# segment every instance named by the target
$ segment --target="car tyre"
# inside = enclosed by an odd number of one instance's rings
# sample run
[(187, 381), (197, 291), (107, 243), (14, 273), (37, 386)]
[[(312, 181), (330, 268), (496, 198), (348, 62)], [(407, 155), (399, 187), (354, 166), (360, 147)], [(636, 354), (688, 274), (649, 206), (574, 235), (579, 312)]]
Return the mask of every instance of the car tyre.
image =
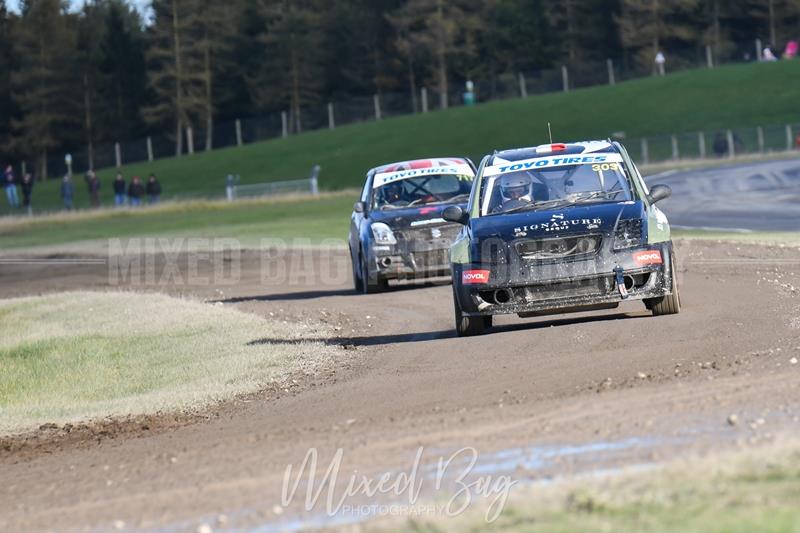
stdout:
[(670, 265), (670, 273), (672, 277), (672, 285), (673, 289), (671, 294), (662, 297), (644, 300), (646, 307), (651, 311), (653, 316), (658, 316), (678, 314), (681, 308), (679, 290), (675, 267), (674, 254), (672, 254)]
[(475, 336), (484, 334), (488, 328), (492, 327), (492, 316), (470, 316), (464, 315), (455, 292), (455, 285), (453, 289), (454, 313), (456, 331), (459, 337)]
[(376, 282), (371, 282), (370, 279), (368, 266), (366, 257), (362, 249), (360, 256), (360, 262), (361, 266), (359, 280), (360, 278), (360, 289), (363, 294), (372, 294), (382, 292), (388, 289), (388, 280), (380, 278), (379, 275)]
[(359, 273), (359, 267), (358, 261), (352, 252), (351, 248), (350, 253), (352, 272), (353, 284), (355, 292), (361, 292), (361, 281)]

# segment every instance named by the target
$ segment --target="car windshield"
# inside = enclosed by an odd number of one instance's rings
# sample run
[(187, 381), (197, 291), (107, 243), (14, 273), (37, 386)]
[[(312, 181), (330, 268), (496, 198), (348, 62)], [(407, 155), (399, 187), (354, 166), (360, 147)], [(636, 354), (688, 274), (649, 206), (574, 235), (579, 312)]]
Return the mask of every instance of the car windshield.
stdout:
[(435, 204), (443, 204), (464, 202), (468, 200), (474, 176), (463, 174), (437, 174), (392, 181), (373, 189), (373, 208), (385, 210)]
[(480, 201), (482, 216), (530, 210), (547, 209), (593, 203), (603, 203), (628, 201), (632, 199), (629, 183), (624, 165), (618, 155), (612, 154), (603, 162), (570, 164), (545, 168), (535, 168), (535, 162), (526, 164), (512, 164), (500, 167), (487, 167), (484, 175), (494, 173), (486, 178)]

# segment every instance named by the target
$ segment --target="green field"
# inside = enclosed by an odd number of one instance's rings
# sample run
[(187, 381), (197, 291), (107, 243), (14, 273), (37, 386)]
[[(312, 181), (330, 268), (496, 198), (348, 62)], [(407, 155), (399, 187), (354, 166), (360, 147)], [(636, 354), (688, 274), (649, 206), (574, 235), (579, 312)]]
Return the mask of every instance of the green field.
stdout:
[[(0, 308), (0, 435), (33, 429), (46, 422), (65, 423), (100, 417), (154, 413), (158, 411), (193, 411), (241, 393), (258, 391), (267, 384), (285, 379), (300, 368), (309, 369), (335, 356), (334, 349), (317, 342), (303, 342), (304, 336), (314, 335), (316, 326), (272, 322), (253, 315), (220, 306), (155, 294), (68, 292), (54, 295), (1, 300)], [(265, 337), (277, 340), (268, 343), (254, 342)]]
[(238, 240), (242, 247), (257, 247), (262, 239), (306, 239), (314, 243), (333, 238), (345, 240), (349, 229), (349, 215), (358, 196), (358, 191), (342, 191), (335, 193), (326, 193), (315, 199), (293, 199), (250, 201), (231, 203), (220, 201), (197, 201), (165, 203), (155, 207), (117, 211), (110, 209), (0, 220), (0, 250), (56, 246), (63, 250), (78, 247), (83, 251), (103, 253), (108, 238), (165, 237), (229, 238)]
[[(700, 130), (711, 131), (720, 128), (756, 126), (800, 121), (800, 89), (795, 81), (800, 77), (800, 61), (768, 64), (747, 64), (683, 72), (661, 78), (647, 78), (618, 84), (484, 104), (471, 108), (456, 108), (422, 115), (408, 116), (311, 132), (302, 135), (226, 149), (123, 167), (126, 177), (156, 172), (163, 184), (166, 198), (209, 197), (223, 195), (224, 177), (230, 173), (241, 175), (243, 183), (306, 177), (314, 163), (322, 166), (320, 186), (329, 190), (361, 186), (366, 169), (378, 164), (399, 159), (443, 155), (467, 155), (477, 160), (492, 149), (546, 142), (546, 122), (552, 122), (555, 137), (561, 141), (605, 137), (615, 132), (625, 132), (627, 138)], [(58, 180), (37, 185), (33, 204), (42, 209), (59, 209)], [(99, 171), (104, 204), (111, 204), (113, 169)], [(87, 198), (85, 183), (76, 179), (77, 206), (86, 206)], [(0, 198), (0, 214), (8, 212), (4, 198)]]

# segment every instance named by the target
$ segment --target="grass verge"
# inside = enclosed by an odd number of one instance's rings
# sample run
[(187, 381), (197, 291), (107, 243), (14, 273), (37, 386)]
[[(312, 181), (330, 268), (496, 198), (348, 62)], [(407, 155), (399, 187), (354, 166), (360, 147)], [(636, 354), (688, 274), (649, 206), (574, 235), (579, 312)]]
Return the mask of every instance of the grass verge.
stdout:
[(257, 247), (262, 239), (308, 239), (313, 242), (334, 238), (345, 239), (349, 228), (349, 217), (354, 202), (358, 196), (357, 191), (343, 191), (338, 193), (326, 193), (317, 198), (292, 198), (244, 201), (233, 203), (222, 201), (200, 201), (176, 202), (135, 210), (116, 210), (110, 209), (51, 215), (33, 218), (19, 218), (0, 220), (0, 250), (57, 246), (61, 248), (74, 248), (105, 253), (108, 238), (162, 237), (235, 238), (245, 247)]
[(499, 518), (494, 523), (486, 523), (483, 510), (475, 510), (455, 519), (411, 520), (401, 529), (419, 531), (457, 531), (568, 532), (579, 531), (720, 532), (733, 533), (798, 531), (800, 520), (800, 446), (794, 443), (763, 447), (746, 451), (731, 452), (685, 461), (662, 468), (621, 474), (616, 476), (565, 481), (550, 487), (518, 487)]
[[(300, 342), (305, 335), (317, 333), (311, 325), (273, 323), (252, 315), (219, 306), (154, 294), (70, 292), (55, 295), (0, 300), (0, 435), (33, 429), (44, 423), (64, 423), (111, 416), (124, 416), (169, 411), (193, 411), (240, 394), (257, 391), (271, 383), (281, 381), (294, 372), (313, 368), (333, 358), (334, 348), (317, 343)], [(276, 339), (272, 342), (256, 342), (260, 339)]]

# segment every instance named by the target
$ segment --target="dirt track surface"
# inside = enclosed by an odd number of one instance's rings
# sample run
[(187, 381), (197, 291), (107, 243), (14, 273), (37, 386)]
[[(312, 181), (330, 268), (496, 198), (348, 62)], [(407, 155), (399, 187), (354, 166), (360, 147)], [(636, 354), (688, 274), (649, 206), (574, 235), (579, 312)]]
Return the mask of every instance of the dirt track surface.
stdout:
[[(117, 437), (87, 433), (71, 439), (19, 442), (0, 454), (0, 530), (124, 528), (193, 531), (202, 523), (248, 528), (298, 527), (325, 514), (324, 506), (307, 512), (300, 501), (278, 510), (285, 466), (300, 463), (312, 446), (320, 451), (320, 463), (326, 465), (338, 447), (344, 450), (342, 471), (379, 472), (408, 468), (421, 445), (429, 461), (469, 445), (490, 458), (502, 451), (583, 446), (592, 453), (556, 452), (553, 460), (537, 466), (501, 466), (520, 479), (531, 480), (712, 452), (722, 447), (747, 446), (800, 430), (800, 365), (790, 363), (800, 352), (800, 248), (751, 246), (691, 241), (677, 244), (684, 311), (678, 316), (651, 318), (640, 303), (625, 304), (619, 310), (522, 320), (515, 317), (500, 317), (490, 335), (466, 339), (454, 338), (449, 285), (408, 285), (377, 295), (356, 295), (349, 290), (348, 260), (343, 252), (301, 253), (305, 277), (292, 268), (293, 279), (260, 279), (263, 265), (256, 252), (241, 256), (241, 281), (235, 285), (180, 285), (139, 287), (176, 294), (190, 294), (278, 320), (322, 320), (335, 323), (340, 335), (325, 341), (343, 345), (343, 364), (321, 375), (300, 377), (295, 383), (229, 404), (203, 420), (185, 420), (147, 430), (129, 427)], [(106, 266), (0, 266), (0, 297), (79, 288), (108, 288), (109, 278)]]

